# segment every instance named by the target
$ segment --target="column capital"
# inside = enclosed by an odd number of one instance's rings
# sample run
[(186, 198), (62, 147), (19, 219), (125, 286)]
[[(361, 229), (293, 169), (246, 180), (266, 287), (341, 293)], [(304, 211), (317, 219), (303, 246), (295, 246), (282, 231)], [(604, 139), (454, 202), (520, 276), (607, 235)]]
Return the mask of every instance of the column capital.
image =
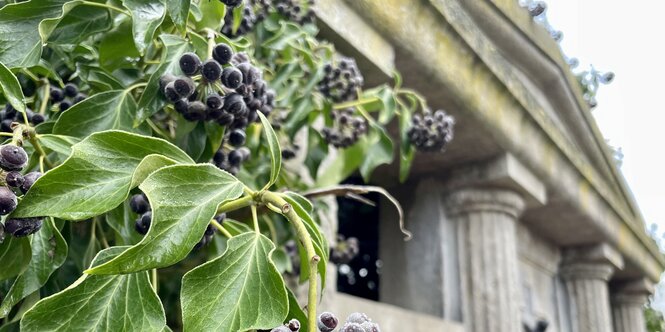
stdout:
[(620, 253), (607, 243), (598, 243), (596, 244), (566, 249), (564, 252), (561, 272), (564, 277), (577, 278), (588, 278), (601, 279), (608, 281), (614, 271), (623, 269), (624, 265), (624, 260)]
[(654, 287), (651, 281), (647, 278), (639, 278), (635, 279), (625, 280), (611, 284), (612, 302), (618, 304), (628, 304), (643, 305), (647, 300), (648, 296), (654, 292)]
[(444, 202), (446, 206), (446, 212), (451, 216), (458, 215), (463, 213), (478, 212), (484, 211), (504, 213), (516, 218), (524, 211), (525, 206), (525, 202), (521, 195), (511, 190), (494, 188), (472, 187), (466, 187), (453, 190), (444, 196)]

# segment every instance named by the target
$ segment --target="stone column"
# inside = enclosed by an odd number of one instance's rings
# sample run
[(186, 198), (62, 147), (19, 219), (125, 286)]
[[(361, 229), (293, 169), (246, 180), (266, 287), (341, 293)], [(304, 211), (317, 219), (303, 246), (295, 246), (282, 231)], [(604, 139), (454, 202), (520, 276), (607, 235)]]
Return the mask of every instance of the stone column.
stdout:
[(571, 315), (573, 327), (573, 332), (613, 332), (610, 304), (608, 282), (615, 270), (623, 267), (623, 261), (619, 253), (606, 244), (601, 244), (587, 247), (569, 250), (565, 253), (564, 262), (561, 269), (562, 276), (566, 282), (567, 289), (571, 302)]
[(625, 282), (615, 286), (612, 290), (611, 300), (614, 325), (614, 332), (646, 332), (646, 324), (644, 316), (644, 306), (647, 301), (647, 296), (653, 292), (653, 287), (647, 279), (638, 279)]
[(468, 332), (510, 332), (521, 331), (520, 305), (521, 297), (518, 274), (518, 260), (516, 244), (516, 224), (519, 216), (525, 208), (525, 202), (520, 195), (511, 190), (473, 187), (455, 189), (445, 197), (446, 216), (456, 224), (458, 239), (459, 265), (463, 304), (463, 317)]

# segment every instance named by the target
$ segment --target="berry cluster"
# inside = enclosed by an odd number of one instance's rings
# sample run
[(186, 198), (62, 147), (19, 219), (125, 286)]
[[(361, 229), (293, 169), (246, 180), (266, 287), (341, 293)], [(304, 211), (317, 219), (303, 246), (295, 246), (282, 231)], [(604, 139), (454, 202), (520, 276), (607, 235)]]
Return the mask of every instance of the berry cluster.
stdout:
[(254, 12), (251, 6), (245, 6), (242, 10), (242, 15), (240, 24), (235, 31), (233, 31), (234, 21), (234, 14), (232, 10), (227, 10), (224, 19), (224, 24), (222, 27), (220, 32), (226, 36), (233, 38), (237, 37), (242, 36), (251, 32), (256, 24), (264, 19), (264, 16), (257, 17)]
[(296, 319), (291, 319), (287, 324), (280, 326), (277, 327), (269, 331), (272, 332), (296, 332), (300, 331), (300, 322)]
[(242, 162), (246, 161), (250, 155), (249, 149), (243, 147), (246, 137), (245, 131), (248, 124), (258, 121), (258, 111), (267, 116), (274, 110), (275, 93), (262, 78), (262, 72), (250, 64), (248, 56), (242, 53), (235, 54), (229, 45), (221, 43), (213, 47), (212, 58), (202, 62), (195, 53), (184, 53), (179, 60), (180, 68), (185, 75), (184, 77), (176, 77), (167, 73), (159, 80), (166, 99), (173, 104), (174, 109), (189, 121), (214, 121), (227, 129), (222, 145), (213, 158), (215, 165), (235, 175)]
[(347, 264), (353, 260), (357, 256), (359, 252), (359, 243), (357, 238), (353, 237), (349, 237), (348, 239), (344, 239), (343, 235), (338, 235), (336, 246), (331, 249), (330, 261), (335, 264)]
[(272, 11), (272, 7), (281, 16), (290, 21), (303, 25), (315, 22), (316, 17), (313, 8), (315, 1), (313, 0), (274, 0), (270, 1), (266, 0), (257, 0), (260, 11), (268, 14)]
[(135, 222), (135, 228), (137, 232), (143, 235), (147, 234), (148, 230), (149, 230), (152, 218), (152, 213), (150, 204), (147, 197), (142, 193), (132, 196), (129, 203), (130, 207), (133, 212), (138, 214), (139, 216)]
[(324, 68), (325, 72), (325, 76), (318, 84), (318, 88), (321, 93), (328, 98), (337, 103), (356, 99), (357, 89), (361, 88), (364, 83), (364, 79), (354, 59), (346, 57), (341, 57), (336, 63), (326, 64)]
[(454, 118), (443, 111), (439, 110), (433, 113), (427, 109), (422, 116), (417, 114), (413, 116), (412, 125), (407, 134), (408, 138), (418, 151), (431, 152), (442, 151), (453, 138), (453, 129), (455, 122)]
[[(16, 122), (23, 123), (24, 119), (22, 114), (13, 108), (10, 104), (6, 104), (4, 109), (0, 113), (0, 131), (9, 133), (8, 132), (13, 132), (12, 123)], [(26, 109), (26, 116), (28, 120), (32, 125), (36, 125), (44, 122), (45, 118), (42, 114), (36, 113), (29, 109)]]
[[(373, 322), (363, 313), (353, 313), (348, 316), (345, 324), (341, 328), (338, 332), (380, 332), (379, 325)], [(319, 331), (324, 332), (332, 332), (338, 326), (339, 322), (336, 316), (329, 312), (323, 312), (318, 318), (317, 322)]]
[[(20, 172), (26, 166), (28, 159), (28, 155), (22, 147), (12, 144), (5, 144), (0, 147), (0, 166), (4, 179), (4, 186), (0, 186), (0, 215), (6, 215), (12, 212), (16, 207), (18, 202), (17, 193), (21, 194), (25, 194), (42, 174), (39, 172), (30, 172), (23, 176)], [(23, 237), (37, 232), (42, 226), (42, 217), (36, 217), (34, 218), (10, 218), (6, 220), (0, 232), (0, 243), (4, 238), (4, 233), (8, 233), (16, 237)]]
[(327, 143), (332, 145), (337, 148), (344, 148), (349, 147), (357, 142), (361, 135), (367, 133), (368, 127), (365, 119), (361, 116), (354, 116), (354, 108), (349, 108), (341, 111), (335, 110), (331, 111), (331, 116), (334, 122), (332, 127), (324, 127), (321, 132)]
[(62, 90), (61, 88), (53, 87), (50, 90), (50, 101), (54, 104), (58, 104), (59, 111), (64, 111), (68, 109), (72, 106), (82, 101), (87, 98), (87, 95), (80, 93), (77, 85), (73, 83), (67, 83)]

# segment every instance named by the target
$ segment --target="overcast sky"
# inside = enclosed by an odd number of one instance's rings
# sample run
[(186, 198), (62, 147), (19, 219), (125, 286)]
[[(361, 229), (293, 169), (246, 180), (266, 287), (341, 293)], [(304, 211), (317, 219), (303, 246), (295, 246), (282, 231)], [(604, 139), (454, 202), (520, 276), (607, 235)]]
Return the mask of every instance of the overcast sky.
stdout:
[(634, 194), (648, 225), (657, 222), (660, 235), (665, 231), (665, 129), (665, 114), (662, 100), (665, 95), (665, 39), (662, 18), (665, 11), (665, 0), (624, 1), (614, 0), (547, 0), (548, 6), (547, 16), (551, 24), (565, 34), (561, 44), (566, 55), (580, 59), (580, 69), (588, 68), (590, 63), (600, 70), (609, 70), (615, 72), (616, 78), (610, 85), (601, 86), (597, 99), (599, 104), (593, 113), (604, 136), (612, 145), (621, 147), (625, 156), (622, 171)]

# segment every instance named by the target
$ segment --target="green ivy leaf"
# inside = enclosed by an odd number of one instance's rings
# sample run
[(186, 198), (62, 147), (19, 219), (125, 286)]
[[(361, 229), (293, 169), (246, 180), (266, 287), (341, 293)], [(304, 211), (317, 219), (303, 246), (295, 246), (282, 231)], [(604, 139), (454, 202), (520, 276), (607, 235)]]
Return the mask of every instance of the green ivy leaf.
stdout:
[(49, 218), (44, 221), (43, 228), (32, 237), (31, 245), (32, 247), (32, 257), (26, 271), (18, 277), (4, 298), (0, 306), (0, 317), (6, 317), (10, 312), (13, 306), (32, 293), (39, 290), (47, 281), (52, 273), (63, 264), (67, 256), (67, 244), (55, 225), (53, 219)]
[(371, 126), (375, 129), (368, 134), (369, 146), (359, 170), (365, 182), (368, 183), (372, 173), (378, 166), (391, 163), (393, 160), (393, 143), (390, 137), (387, 133), (384, 128), (377, 124)]
[(77, 70), (81, 79), (97, 90), (103, 91), (114, 90), (120, 90), (124, 88), (121, 82), (104, 69), (96, 66), (86, 65), (81, 63), (77, 63)]
[(137, 105), (129, 90), (114, 90), (96, 94), (73, 106), (61, 114), (56, 123), (53, 130), (53, 134), (67, 135), (82, 138), (87, 136), (93, 133), (111, 129), (116, 129), (130, 131), (137, 131), (144, 134), (149, 133), (149, 129), (144, 126), (133, 129), (133, 118), (137, 110)]
[(288, 296), (289, 308), (289, 312), (286, 319), (283, 323), (287, 323), (291, 319), (297, 319), (300, 323), (300, 331), (309, 331), (308, 326), (308, 318), (306, 314), (300, 305), (297, 299), (291, 290), (287, 288)]
[(19, 82), (15, 75), (7, 68), (4, 64), (0, 63), (0, 87), (5, 98), (15, 109), (21, 112), (25, 112), (25, 102), (22, 90)]
[(165, 5), (163, 0), (124, 0), (123, 5), (130, 10), (132, 17), (134, 41), (138, 50), (142, 54), (152, 41), (156, 29), (161, 25), (166, 13)]
[(20, 238), (16, 238), (12, 236), (8, 236), (0, 246), (0, 266), (3, 266), (0, 270), (0, 281), (12, 278), (22, 273), (27, 269), (31, 259), (31, 249), (29, 239), (25, 237)]
[[(296, 213), (301, 219), (311, 238), (316, 253), (321, 259), (318, 265), (318, 272), (321, 277), (321, 288), (325, 288), (326, 276), (326, 269), (330, 251), (328, 243), (321, 231), (320, 227), (306, 210), (302, 207), (298, 201), (294, 199), (289, 195), (282, 195), (282, 198), (290, 204)], [(308, 260), (303, 246), (299, 243), (298, 245), (301, 259), (300, 274), (300, 281), (302, 282), (308, 279), (310, 273)]]
[(179, 30), (184, 30), (187, 24), (188, 15), (190, 7), (190, 0), (166, 0), (166, 4), (169, 15)]
[(288, 297), (284, 282), (270, 256), (275, 247), (273, 243), (263, 235), (252, 232), (239, 235), (230, 239), (226, 251), (223, 255), (188, 272), (183, 278), (181, 297), (184, 330), (195, 331), (246, 331), (252, 329), (270, 329), (283, 323), (288, 311)]
[[(21, 322), (21, 331), (162, 331), (166, 325), (164, 310), (157, 295), (151, 286), (147, 272), (126, 275), (98, 276), (83, 276), (68, 288), (61, 292), (41, 300), (31, 309), (26, 312)], [(93, 261), (93, 266), (104, 262), (124, 251), (127, 247), (111, 247), (100, 252)]]
[(263, 47), (278, 51), (283, 50), (292, 42), (300, 38), (307, 33), (299, 26), (293, 23), (289, 22), (281, 22), (280, 30), (271, 38), (265, 41), (262, 45)]
[(130, 190), (135, 184), (135, 173), (148, 173), (144, 169), (156, 163), (145, 163), (139, 168), (145, 157), (152, 155), (162, 155), (180, 163), (193, 163), (192, 159), (175, 146), (165, 140), (119, 131), (106, 131), (93, 134), (72, 147), (72, 154), (64, 163), (48, 172), (37, 181), (21, 201), (11, 216), (21, 217), (51, 216), (68, 220), (81, 220), (102, 214), (116, 207), (126, 199)]
[(262, 125), (265, 133), (268, 146), (270, 152), (271, 162), (270, 181), (264, 187), (264, 189), (267, 189), (273, 185), (276, 181), (279, 175), (281, 168), (282, 161), (281, 160), (281, 148), (279, 144), (279, 141), (269, 121), (261, 112), (257, 112), (261, 120)]
[[(119, 68), (134, 68), (135, 63), (127, 61), (128, 58), (138, 58), (140, 54), (135, 43), (132, 28), (132, 24), (131, 20), (125, 20), (111, 31), (100, 36), (101, 40), (98, 47), (99, 57), (99, 63), (104, 69), (113, 71)], [(96, 65), (94, 68), (99, 69)]]
[(239, 197), (243, 190), (243, 185), (234, 177), (210, 164), (178, 165), (161, 168), (153, 173), (140, 185), (140, 189), (146, 194), (153, 210), (151, 225), (147, 234), (140, 242), (109, 262), (85, 272), (92, 274), (109, 274), (128, 273), (172, 265), (183, 259), (201, 239), (207, 226), (216, 213), (218, 206), (224, 202)]
[(400, 182), (404, 182), (408, 177), (415, 154), (415, 148), (412, 146), (408, 137), (408, 132), (412, 124), (412, 115), (411, 110), (402, 107), (399, 119), (400, 139), (400, 153), (399, 176)]
[(41, 56), (43, 46), (61, 19), (72, 9), (81, 3), (81, 0), (70, 1), (56, 0), (34, 0), (3, 6), (0, 10), (0, 31), (12, 32), (0, 34), (0, 62), (11, 68), (18, 67), (30, 67), (38, 64)]
[(78, 44), (93, 34), (108, 30), (112, 27), (112, 20), (108, 9), (88, 6), (77, 6), (70, 11), (58, 22), (57, 26), (48, 38), (48, 44), (66, 45), (73, 46)]
[(220, 1), (201, 1), (198, 5), (203, 16), (195, 23), (197, 30), (210, 29), (215, 31), (219, 31), (224, 23), (224, 19), (226, 12), (226, 6)]
[(81, 142), (79, 138), (63, 135), (43, 134), (39, 136), (39, 141), (42, 146), (47, 149), (62, 155), (67, 156), (71, 155), (71, 148), (75, 143)]
[(166, 101), (159, 89), (159, 80), (162, 75), (166, 73), (170, 73), (174, 75), (180, 75), (181, 71), (179, 67), (179, 57), (184, 53), (192, 50), (190, 43), (185, 39), (174, 35), (162, 34), (160, 37), (164, 45), (165, 49), (159, 66), (150, 77), (138, 104), (139, 109), (134, 122), (135, 128), (141, 123), (164, 106)]

